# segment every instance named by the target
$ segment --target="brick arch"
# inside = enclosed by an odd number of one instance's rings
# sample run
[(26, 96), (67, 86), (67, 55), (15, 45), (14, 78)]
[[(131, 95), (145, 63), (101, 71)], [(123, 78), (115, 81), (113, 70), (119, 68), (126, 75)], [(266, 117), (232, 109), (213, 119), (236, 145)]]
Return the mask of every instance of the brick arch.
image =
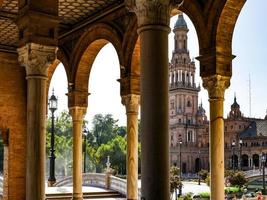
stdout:
[(57, 52), (57, 58), (48, 68), (48, 77), (46, 91), (47, 96), (48, 98), (48, 93), (51, 81), (51, 80), (56, 69), (59, 64), (62, 63), (64, 67), (66, 74), (68, 83), (69, 81), (70, 76), (69, 65), (68, 60), (66, 55), (64, 53), (62, 49), (59, 49)]
[(121, 79), (120, 84), (121, 82), (121, 95), (134, 94), (140, 94), (140, 42), (139, 37), (137, 33), (137, 21), (135, 16), (133, 16), (128, 26), (125, 35), (124, 33), (124, 38), (122, 47), (123, 51), (123, 59), (124, 63), (122, 64)]
[(232, 39), (235, 26), (237, 20), (242, 8), (245, 4), (245, 0), (238, 1), (234, 0), (227, 0), (223, 8), (220, 16), (218, 22), (218, 24), (215, 36), (216, 36), (216, 50), (217, 52), (221, 52), (227, 55), (231, 55), (232, 53)]
[(123, 63), (122, 62), (121, 37), (115, 29), (110, 26), (106, 24), (101, 23), (93, 26), (84, 34), (82, 36), (75, 47), (73, 51), (73, 56), (72, 54), (73, 59), (71, 62), (73, 67), (71, 71), (71, 78), (70, 83), (74, 84), (73, 89), (77, 91), (87, 92), (88, 88), (90, 73), (93, 63), (96, 57), (99, 52), (107, 43), (111, 43), (115, 49), (118, 55), (119, 63)]

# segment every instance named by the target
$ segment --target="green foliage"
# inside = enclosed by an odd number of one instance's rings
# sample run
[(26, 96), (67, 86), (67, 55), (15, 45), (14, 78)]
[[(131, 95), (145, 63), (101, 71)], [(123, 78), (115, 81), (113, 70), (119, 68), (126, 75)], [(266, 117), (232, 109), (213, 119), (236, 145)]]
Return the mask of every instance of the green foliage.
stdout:
[(119, 120), (114, 120), (111, 114), (104, 115), (100, 114), (96, 114), (93, 119), (93, 129), (91, 132), (95, 140), (96, 146), (99, 147), (103, 144), (107, 144), (110, 141), (117, 136), (118, 128), (117, 121)]
[(180, 172), (180, 169), (178, 167), (174, 166), (172, 166), (170, 170), (170, 190), (171, 194), (181, 187), (182, 187), (182, 183), (179, 176)]
[(240, 190), (240, 188), (236, 187), (226, 187), (225, 190), (226, 195), (227, 194), (231, 194), (238, 193)]
[(192, 197), (192, 193), (187, 193), (187, 194), (183, 196), (178, 198), (178, 200), (192, 200), (193, 198)]
[(115, 138), (110, 141), (106, 144), (102, 144), (98, 149), (95, 155), (96, 155), (97, 159), (98, 159), (98, 163), (100, 166), (102, 170), (106, 167), (106, 160), (109, 155), (110, 157), (111, 168), (115, 169), (115, 171), (119, 174), (126, 174), (126, 140), (125, 138), (120, 136), (116, 136)]
[(235, 172), (233, 176), (229, 177), (229, 181), (232, 186), (238, 186), (236, 187), (241, 188), (248, 183), (248, 181), (245, 177), (245, 176), (243, 172)]
[[(88, 131), (86, 136), (86, 140), (83, 140), (83, 153), (86, 149), (86, 172), (92, 171), (103, 172), (106, 167), (107, 156), (110, 156), (110, 160), (111, 166), (117, 174), (126, 175), (126, 146), (127, 148), (126, 135), (127, 131), (125, 126), (118, 126), (117, 121), (109, 114), (106, 115), (98, 114), (93, 117), (93, 125), (92, 130)], [(72, 120), (68, 112), (64, 111), (65, 112), (60, 113), (57, 119), (56, 118), (54, 123), (55, 127), (55, 144), (56, 166), (56, 174), (65, 176), (72, 174), (72, 147), (73, 143), (72, 134)], [(50, 154), (51, 132), (51, 118), (48, 118), (47, 123), (46, 146), (46, 150), (47, 158)], [(139, 143), (138, 147), (139, 163), (139, 172), (141, 167), (140, 162), (141, 147)], [(86, 126), (87, 124), (87, 120), (82, 123)], [(48, 159), (47, 160), (47, 169), (49, 168)]]
[(205, 181), (209, 174), (210, 173), (206, 170), (202, 169), (202, 170), (198, 172), (201, 179), (202, 180), (204, 180)]
[(210, 192), (203, 192), (199, 193), (200, 197), (203, 198), (210, 198)]
[(210, 185), (210, 175), (209, 173), (205, 180), (206, 183), (209, 187)]

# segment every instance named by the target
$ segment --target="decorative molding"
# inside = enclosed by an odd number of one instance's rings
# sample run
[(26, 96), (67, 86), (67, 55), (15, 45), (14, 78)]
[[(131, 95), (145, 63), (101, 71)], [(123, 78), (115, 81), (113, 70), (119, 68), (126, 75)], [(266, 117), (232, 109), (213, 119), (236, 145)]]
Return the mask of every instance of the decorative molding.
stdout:
[(20, 48), (17, 49), (19, 57), (18, 58), (19, 63), (26, 68), (26, 72), (27, 76), (47, 76), (47, 70), (48, 66), (54, 62), (56, 58), (56, 55), (57, 47), (53, 46), (47, 46), (34, 43), (29, 43), (24, 46)]
[(202, 78), (203, 82), (203, 87), (208, 90), (210, 100), (211, 99), (223, 99), (224, 97), (224, 93), (226, 89), (230, 86), (230, 78), (232, 77), (226, 76), (217, 75), (213, 75), (211, 76)]
[(74, 122), (79, 122), (81, 123), (84, 118), (85, 114), (86, 116), (87, 107), (83, 107), (75, 106), (74, 107), (70, 107), (69, 110), (70, 115), (71, 115), (73, 123)]
[(151, 0), (125, 0), (125, 4), (129, 11), (134, 12), (136, 13), (138, 21), (138, 26), (141, 27), (147, 25), (158, 25), (169, 26), (171, 5), (170, 5), (169, 1)]
[(68, 106), (69, 108), (76, 107), (82, 107), (87, 108), (88, 104), (88, 96), (89, 94), (90, 93), (81, 91), (73, 90), (73, 92), (71, 88), (69, 88), (69, 93), (65, 94), (68, 96)]
[(138, 111), (140, 103), (140, 95), (132, 94), (128, 94), (130, 95), (126, 95), (122, 96), (122, 104), (125, 105), (127, 114), (131, 113), (134, 114), (138, 114)]

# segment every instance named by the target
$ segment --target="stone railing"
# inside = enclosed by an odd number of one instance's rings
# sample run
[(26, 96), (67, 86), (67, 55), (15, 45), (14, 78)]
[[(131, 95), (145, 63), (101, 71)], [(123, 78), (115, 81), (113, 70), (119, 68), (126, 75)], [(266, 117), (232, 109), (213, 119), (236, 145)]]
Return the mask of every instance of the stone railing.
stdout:
[[(262, 175), (262, 170), (258, 169), (256, 169), (254, 170), (244, 171), (245, 177), (248, 178)], [(265, 167), (265, 172), (267, 172), (266, 170), (267, 170)]]
[[(101, 188), (110, 189), (118, 192), (126, 196), (127, 190), (127, 181), (124, 179), (119, 178), (111, 175), (106, 174), (94, 173), (87, 173), (83, 174), (83, 185), (88, 186), (100, 187)], [(67, 177), (63, 179), (54, 184), (55, 187), (70, 186), (73, 184), (72, 177)], [(141, 191), (139, 187), (138, 190), (138, 199), (141, 199)]]

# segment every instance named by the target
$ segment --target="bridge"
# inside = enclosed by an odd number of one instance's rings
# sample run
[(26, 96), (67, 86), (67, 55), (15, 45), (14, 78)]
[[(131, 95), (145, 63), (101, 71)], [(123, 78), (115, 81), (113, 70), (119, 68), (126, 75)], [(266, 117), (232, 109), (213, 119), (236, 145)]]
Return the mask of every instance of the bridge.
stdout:
[[(262, 169), (253, 169), (255, 170), (244, 171), (245, 176), (248, 180), (248, 187), (246, 188), (251, 189), (261, 189), (263, 185), (263, 173)], [(266, 172), (267, 174), (267, 168), (265, 168), (265, 181), (266, 179), (265, 183), (267, 181), (267, 177)]]
[[(121, 198), (125, 198), (127, 193), (127, 180), (123, 179), (113, 176), (109, 174), (93, 173), (84, 173), (82, 179), (83, 177), (83, 188), (87, 188), (83, 193), (84, 199), (99, 199), (112, 198), (116, 199)], [(60, 200), (58, 199), (67, 200), (72, 200), (72, 187), (73, 181), (72, 176), (68, 176), (70, 177), (59, 178), (60, 180), (55, 183), (53, 187), (46, 187), (46, 199), (49, 200)], [(0, 200), (3, 193), (3, 177), (0, 177)], [(139, 195), (138, 199), (141, 199), (141, 191), (139, 186), (139, 192), (138, 190)]]

